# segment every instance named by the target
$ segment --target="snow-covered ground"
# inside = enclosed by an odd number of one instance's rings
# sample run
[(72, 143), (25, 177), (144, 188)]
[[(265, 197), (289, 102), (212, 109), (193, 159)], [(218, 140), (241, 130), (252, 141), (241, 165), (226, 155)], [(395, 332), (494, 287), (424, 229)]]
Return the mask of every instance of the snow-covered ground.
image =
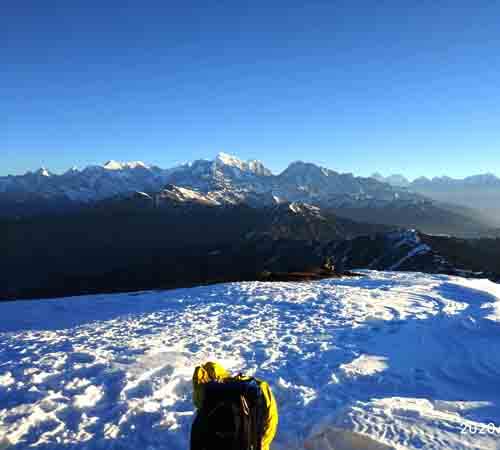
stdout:
[(196, 364), (215, 359), (232, 371), (250, 373), (269, 381), (278, 401), (280, 416), (279, 432), (272, 448), (278, 450), (306, 448), (361, 448), (434, 449), (500, 449), (500, 286), (487, 281), (419, 274), (366, 272), (366, 277), (305, 283), (234, 283), (171, 291), (89, 296), (64, 300), (25, 301), (0, 304), (0, 448), (79, 449), (188, 449), (190, 425), (194, 414), (191, 398), (191, 375)]

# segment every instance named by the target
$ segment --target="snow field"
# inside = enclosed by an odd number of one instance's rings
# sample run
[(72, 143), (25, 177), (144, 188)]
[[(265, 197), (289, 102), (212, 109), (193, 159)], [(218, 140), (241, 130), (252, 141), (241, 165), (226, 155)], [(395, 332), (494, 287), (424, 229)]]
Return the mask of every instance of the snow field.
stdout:
[[(366, 277), (305, 283), (234, 283), (170, 291), (106, 295), (0, 304), (0, 448), (57, 450), (68, 449), (187, 449), (194, 410), (191, 399), (191, 376), (195, 366), (210, 359), (219, 361), (232, 371), (253, 374), (269, 382), (277, 399), (280, 416), (279, 431), (274, 443), (274, 450), (311, 449), (500, 449), (500, 287), (488, 281), (411, 273), (365, 272)], [(484, 427), (491, 423), (498, 428), (482, 434), (462, 433), (467, 426)]]

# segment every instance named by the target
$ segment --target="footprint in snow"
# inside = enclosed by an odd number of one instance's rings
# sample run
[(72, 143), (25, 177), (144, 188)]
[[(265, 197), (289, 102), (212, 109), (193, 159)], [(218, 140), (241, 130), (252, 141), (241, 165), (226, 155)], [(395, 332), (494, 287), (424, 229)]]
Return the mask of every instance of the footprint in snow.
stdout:
[(69, 355), (68, 359), (68, 363), (79, 364), (86, 364), (91, 363), (95, 361), (95, 356), (91, 354), (83, 352), (74, 352)]

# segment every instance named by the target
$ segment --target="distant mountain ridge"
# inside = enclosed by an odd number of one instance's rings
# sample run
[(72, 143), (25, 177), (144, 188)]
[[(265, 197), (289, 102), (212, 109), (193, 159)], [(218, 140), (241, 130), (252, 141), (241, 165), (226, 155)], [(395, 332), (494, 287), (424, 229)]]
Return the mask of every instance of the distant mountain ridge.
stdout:
[(89, 166), (81, 170), (74, 168), (60, 175), (53, 174), (45, 168), (18, 176), (0, 177), (0, 202), (9, 202), (19, 210), (25, 205), (28, 211), (33, 203), (46, 204), (88, 203), (126, 193), (159, 191), (167, 184), (195, 190), (228, 203), (245, 202), (248, 197), (260, 196), (265, 204), (292, 201), (302, 201), (329, 207), (343, 205), (385, 203), (395, 201), (420, 202), (422, 197), (369, 178), (356, 177), (351, 174), (343, 174), (309, 163), (298, 161), (291, 163), (282, 173), (275, 175), (258, 160), (244, 161), (225, 153), (219, 153), (214, 160), (198, 160), (168, 169), (148, 165), (140, 161), (123, 163), (111, 160), (101, 166)]
[(410, 185), (410, 181), (404, 176), (400, 174), (395, 174), (385, 177), (378, 172), (376, 172), (371, 175), (371, 179), (372, 177), (378, 181), (390, 184), (391, 186), (398, 187), (407, 187)]
[(292, 202), (305, 203), (334, 211), (338, 216), (362, 222), (417, 228), (429, 233), (443, 233), (471, 237), (490, 234), (489, 225), (478, 219), (479, 214), (465, 209), (436, 203), (428, 197), (407, 187), (397, 186), (368, 177), (357, 177), (350, 173), (342, 173), (310, 163), (301, 161), (294, 161), (283, 171), (275, 176), (262, 162), (255, 160), (244, 161), (226, 153), (220, 153), (212, 160), (199, 160), (165, 169), (139, 161), (129, 162), (108, 161), (102, 166), (89, 166), (81, 170), (73, 168), (59, 175), (54, 174), (45, 168), (19, 176), (0, 177), (0, 217), (21, 217), (52, 213), (66, 213), (75, 211), (95, 203), (103, 202), (116, 206), (115, 199), (138, 202), (149, 196), (146, 204), (174, 206), (180, 202), (194, 203), (198, 202), (220, 206), (245, 204), (257, 208)]
[(378, 172), (375, 172), (370, 176), (380, 182), (384, 182), (396, 187), (402, 187), (435, 186), (453, 185), (456, 186), (479, 186), (477, 187), (493, 186), (500, 187), (500, 178), (492, 173), (487, 173), (474, 175), (461, 178), (455, 178), (447, 176), (441, 176), (429, 178), (424, 176), (419, 177), (411, 181), (403, 175), (399, 174), (393, 174), (385, 177)]
[(375, 173), (371, 176), (381, 182), (385, 182), (396, 188), (400, 188), (404, 187), (410, 191), (423, 195), (436, 201), (450, 203), (470, 208), (474, 208), (481, 212), (482, 220), (487, 222), (495, 226), (500, 226), (500, 178), (491, 173), (480, 174), (466, 177), (461, 179), (457, 179), (446, 176), (430, 178), (422, 177), (417, 178), (411, 182), (401, 175), (393, 175), (384, 177), (378, 173)]

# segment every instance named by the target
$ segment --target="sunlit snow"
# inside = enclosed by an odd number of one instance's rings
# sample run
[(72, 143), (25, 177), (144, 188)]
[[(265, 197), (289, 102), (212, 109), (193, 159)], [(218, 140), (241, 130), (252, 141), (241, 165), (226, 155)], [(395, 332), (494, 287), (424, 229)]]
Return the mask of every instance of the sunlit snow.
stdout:
[[(0, 303), (0, 448), (19, 449), (155, 449), (184, 450), (189, 448), (189, 432), (194, 412), (191, 397), (191, 378), (194, 366), (207, 360), (217, 360), (232, 371), (253, 374), (268, 381), (276, 395), (280, 414), (279, 432), (272, 447), (277, 450), (306, 448), (313, 449), (496, 449), (500, 441), (500, 287), (488, 281), (418, 274), (365, 272), (366, 277), (301, 283), (234, 283), (179, 290), (91, 296), (69, 299)], [(483, 435), (467, 432), (484, 427)]]

